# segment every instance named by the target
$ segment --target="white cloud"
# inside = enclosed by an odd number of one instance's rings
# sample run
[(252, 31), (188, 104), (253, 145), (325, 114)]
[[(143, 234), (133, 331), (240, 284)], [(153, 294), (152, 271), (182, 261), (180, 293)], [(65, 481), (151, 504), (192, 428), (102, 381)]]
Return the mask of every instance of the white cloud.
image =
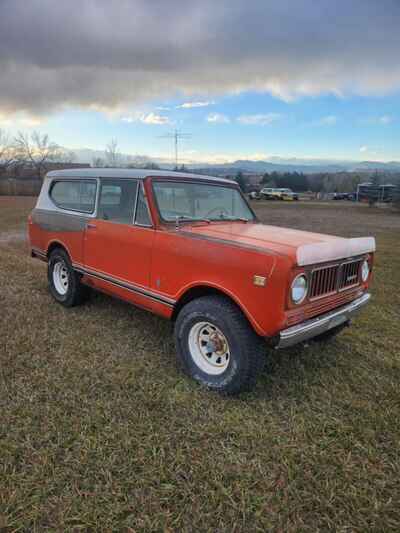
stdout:
[(369, 158), (373, 157), (374, 159), (379, 158), (379, 156), (382, 152), (383, 149), (382, 146), (375, 146), (371, 147), (371, 146), (364, 145), (360, 147), (360, 152)]
[(237, 121), (241, 124), (246, 125), (260, 125), (262, 126), (269, 125), (281, 119), (282, 115), (275, 113), (269, 113), (267, 114), (260, 114), (242, 115), (237, 117)]
[(388, 124), (392, 122), (393, 122), (393, 117), (389, 115), (384, 115), (379, 118), (379, 122), (384, 125)]
[(196, 108), (205, 107), (209, 106), (214, 104), (216, 102), (210, 101), (198, 101), (196, 102), (186, 102), (180, 105), (176, 106), (177, 109), (183, 108), (184, 109)]
[(12, 125), (12, 121), (10, 117), (8, 115), (0, 113), (0, 127), (8, 127)]
[(153, 112), (148, 113), (138, 113), (131, 115), (121, 117), (121, 121), (128, 123), (140, 122), (145, 124), (154, 125), (166, 125), (171, 123), (167, 116), (157, 114)]
[(2, 114), (0, 112), (0, 127), (13, 127), (17, 128), (21, 127), (26, 128), (32, 128), (40, 126), (44, 121), (43, 117), (22, 113)]
[(206, 119), (208, 123), (212, 123), (225, 124), (230, 123), (230, 118), (227, 116), (223, 114), (219, 113), (213, 113), (208, 115)]
[(141, 122), (146, 124), (161, 125), (169, 124), (170, 122), (168, 117), (161, 115), (156, 114), (152, 112), (145, 115), (144, 115), (140, 118)]

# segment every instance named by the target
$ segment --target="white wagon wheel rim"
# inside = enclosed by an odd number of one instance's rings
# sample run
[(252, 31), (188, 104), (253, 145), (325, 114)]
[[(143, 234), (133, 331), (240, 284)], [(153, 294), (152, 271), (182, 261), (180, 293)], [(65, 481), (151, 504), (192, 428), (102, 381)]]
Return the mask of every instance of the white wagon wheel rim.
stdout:
[(230, 359), (230, 351), (228, 342), (225, 336), (220, 329), (210, 322), (202, 321), (193, 325), (189, 333), (189, 348), (192, 359), (199, 368), (206, 373), (212, 375), (218, 375), (223, 373), (228, 367)]
[(56, 290), (60, 295), (64, 295), (67, 293), (69, 285), (69, 273), (67, 267), (63, 261), (59, 261), (54, 264), (53, 270), (53, 280), (54, 286)]

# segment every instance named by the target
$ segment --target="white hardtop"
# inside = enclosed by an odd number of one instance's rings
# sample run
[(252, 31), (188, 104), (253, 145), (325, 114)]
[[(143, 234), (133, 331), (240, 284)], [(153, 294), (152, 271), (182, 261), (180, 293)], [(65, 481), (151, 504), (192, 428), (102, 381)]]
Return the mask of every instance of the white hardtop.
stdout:
[(57, 170), (48, 172), (46, 177), (51, 178), (130, 178), (143, 179), (149, 177), (164, 177), (182, 179), (191, 179), (199, 181), (212, 181), (229, 184), (235, 184), (236, 182), (228, 179), (198, 174), (171, 171), (140, 169), (112, 168), (75, 168), (73, 169)]

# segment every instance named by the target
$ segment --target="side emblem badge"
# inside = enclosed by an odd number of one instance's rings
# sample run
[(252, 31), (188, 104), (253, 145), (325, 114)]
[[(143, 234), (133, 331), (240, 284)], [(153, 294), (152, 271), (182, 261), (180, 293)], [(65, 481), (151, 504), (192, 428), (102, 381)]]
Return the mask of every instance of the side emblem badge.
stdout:
[(267, 279), (265, 276), (255, 275), (253, 277), (253, 284), (256, 286), (262, 287), (266, 286)]

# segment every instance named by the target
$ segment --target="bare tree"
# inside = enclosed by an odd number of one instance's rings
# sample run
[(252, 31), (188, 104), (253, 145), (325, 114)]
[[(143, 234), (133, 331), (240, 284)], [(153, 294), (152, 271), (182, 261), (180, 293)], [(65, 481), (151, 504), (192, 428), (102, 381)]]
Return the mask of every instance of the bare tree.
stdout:
[(63, 163), (72, 163), (76, 161), (76, 153), (70, 150), (63, 150), (62, 148), (60, 155), (59, 161)]
[(48, 163), (61, 160), (63, 153), (62, 149), (55, 143), (51, 142), (47, 134), (41, 134), (35, 130), (30, 136), (20, 131), (15, 139), (16, 158), (20, 161), (35, 168), (40, 178), (46, 173)]
[(120, 160), (120, 154), (118, 148), (118, 144), (117, 140), (113, 138), (106, 147), (105, 151), (105, 155), (108, 167), (115, 167), (119, 166)]
[(99, 157), (94, 157), (92, 161), (92, 167), (97, 168), (101, 168), (105, 167), (105, 162), (103, 158)]
[(0, 128), (0, 176), (7, 171), (7, 169), (11, 166), (15, 159), (15, 150), (12, 143), (11, 139), (7, 133)]

